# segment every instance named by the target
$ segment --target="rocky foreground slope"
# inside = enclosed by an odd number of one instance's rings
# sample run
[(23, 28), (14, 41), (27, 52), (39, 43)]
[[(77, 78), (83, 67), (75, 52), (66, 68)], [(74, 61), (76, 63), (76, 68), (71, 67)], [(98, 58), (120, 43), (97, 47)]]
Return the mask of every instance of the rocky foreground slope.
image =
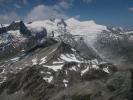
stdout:
[[(66, 21), (62, 20), (47, 20), (43, 22), (36, 22), (25, 24), (22, 22), (15, 22), (7, 27), (0, 29), (0, 45), (1, 49), (0, 50), (1, 54), (0, 59), (0, 100), (132, 100), (133, 90), (132, 83), (133, 85), (133, 70), (131, 64), (132, 58), (127, 59), (132, 52), (131, 45), (125, 45), (132, 42), (131, 33), (123, 34), (123, 31), (119, 30), (119, 31), (112, 29), (107, 29), (105, 26), (97, 25), (92, 21), (88, 22), (81, 22), (74, 19), (70, 19)], [(124, 60), (130, 62), (130, 67), (123, 62), (123, 67), (119, 64), (112, 61), (114, 55), (118, 57), (124, 56)], [(13, 44), (16, 40), (17, 46)], [(103, 53), (102, 50), (107, 51), (107, 53)], [(128, 48), (126, 52), (125, 50), (126, 46)], [(111, 53), (112, 56), (107, 55)], [(11, 40), (8, 39), (12, 36)], [(22, 42), (19, 40), (25, 40)], [(120, 54), (118, 52), (120, 48)], [(118, 53), (120, 55), (115, 55)], [(5, 32), (2, 31), (5, 29)], [(3, 41), (3, 37), (5, 38)], [(89, 42), (92, 41), (92, 43)]]

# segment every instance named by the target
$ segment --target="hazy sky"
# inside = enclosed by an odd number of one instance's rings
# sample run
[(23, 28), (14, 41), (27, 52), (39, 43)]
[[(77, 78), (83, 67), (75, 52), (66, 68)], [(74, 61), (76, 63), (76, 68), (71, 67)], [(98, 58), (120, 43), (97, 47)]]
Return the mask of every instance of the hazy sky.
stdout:
[(23, 20), (27, 21), (42, 20), (50, 18), (62, 18), (66, 19), (67, 18), (74, 17), (80, 20), (95, 20), (96, 22), (96, 23), (105, 25), (110, 26), (117, 26), (132, 27), (133, 29), (133, 0), (0, 0), (0, 23), (9, 23), (14, 20)]

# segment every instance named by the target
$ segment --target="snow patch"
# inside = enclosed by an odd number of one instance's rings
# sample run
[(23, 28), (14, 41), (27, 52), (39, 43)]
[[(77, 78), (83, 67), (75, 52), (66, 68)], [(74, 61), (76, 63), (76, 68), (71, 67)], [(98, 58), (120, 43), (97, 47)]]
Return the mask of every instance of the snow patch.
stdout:
[(47, 74), (51, 74), (51, 72), (46, 72)]
[(81, 76), (83, 76), (88, 70), (89, 72), (89, 67), (87, 67), (87, 68), (81, 71)]
[(62, 64), (63, 62), (58, 61), (54, 61), (53, 64)]
[(92, 68), (97, 69), (98, 69), (100, 68), (96, 65), (92, 65)]
[(91, 60), (92, 68), (99, 69), (98, 65), (99, 63), (97, 59), (93, 59), (95, 60)]
[(73, 55), (74, 56), (70, 55), (67, 55), (61, 54), (61, 57), (60, 58), (65, 61), (70, 62), (79, 62), (80, 64), (80, 61)]
[(44, 71), (40, 71), (41, 75), (42, 74), (46, 73)]
[(12, 35), (17, 37), (21, 37), (23, 35), (21, 35), (19, 30), (12, 30), (7, 32)]
[(33, 58), (35, 59), (32, 59), (33, 64), (31, 65), (37, 65), (37, 58)]
[(71, 70), (72, 72), (72, 70), (76, 71), (76, 66), (74, 66), (68, 69)]
[(19, 61), (20, 57), (17, 57), (10, 59), (11, 61), (15, 62)]
[(66, 76), (68, 74), (67, 70), (65, 70)]
[(41, 60), (40, 64), (44, 64), (46, 61), (47, 55), (45, 58), (44, 56)]
[(72, 48), (71, 50), (74, 52), (76, 52), (76, 50)]
[(0, 74), (5, 74), (6, 72), (4, 68)]
[(68, 86), (68, 82), (70, 81), (64, 79), (63, 82), (66, 88)]
[(107, 68), (103, 68), (103, 71), (107, 72), (105, 73), (110, 73), (108, 69), (108, 66)]
[(46, 67), (51, 69), (55, 71), (61, 70), (63, 66), (64, 65), (50, 65), (52, 66), (48, 65), (43, 65), (43, 67)]
[(64, 79), (63, 82), (65, 83), (69, 81)]
[(52, 79), (53, 81), (53, 76), (49, 76), (51, 77), (43, 77), (43, 79), (49, 83), (51, 83)]

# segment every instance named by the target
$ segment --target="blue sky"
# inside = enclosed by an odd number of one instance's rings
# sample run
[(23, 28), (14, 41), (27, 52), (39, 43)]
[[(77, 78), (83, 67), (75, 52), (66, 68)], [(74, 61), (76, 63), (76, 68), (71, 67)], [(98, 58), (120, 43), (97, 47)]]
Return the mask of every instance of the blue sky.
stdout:
[(133, 28), (133, 0), (0, 0), (0, 23), (9, 23), (14, 20), (18, 20), (21, 19), (27, 21), (42, 20), (50, 18), (55, 18), (53, 17), (60, 18), (65, 18), (74, 17), (79, 19), (80, 20), (92, 20), (96, 21), (96, 23), (105, 25), (110, 26), (118, 26), (129, 27)]

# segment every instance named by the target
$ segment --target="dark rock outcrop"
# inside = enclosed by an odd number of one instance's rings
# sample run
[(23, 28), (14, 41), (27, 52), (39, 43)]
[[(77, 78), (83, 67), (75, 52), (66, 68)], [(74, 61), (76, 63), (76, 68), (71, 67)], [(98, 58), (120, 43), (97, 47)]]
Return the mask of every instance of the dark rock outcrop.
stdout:
[(20, 30), (20, 33), (24, 35), (30, 36), (31, 34), (32, 33), (28, 30), (23, 21), (18, 21), (20, 22), (13, 22), (7, 27), (7, 31), (12, 30)]
[(6, 32), (7, 32), (7, 28), (6, 27), (2, 27), (1, 29), (0, 27), (0, 34), (2, 34)]

